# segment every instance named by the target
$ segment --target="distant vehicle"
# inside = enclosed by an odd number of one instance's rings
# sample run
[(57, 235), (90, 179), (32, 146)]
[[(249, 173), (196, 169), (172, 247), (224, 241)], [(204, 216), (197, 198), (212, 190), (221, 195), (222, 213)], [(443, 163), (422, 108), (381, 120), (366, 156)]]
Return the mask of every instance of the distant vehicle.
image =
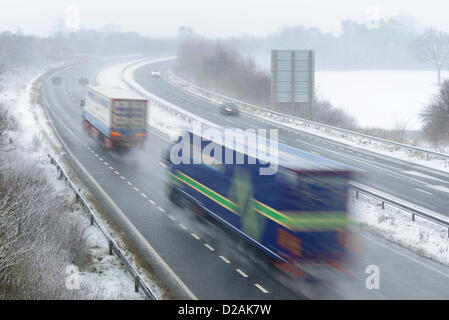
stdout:
[[(176, 155), (189, 160), (175, 164), (167, 160), (170, 178), (169, 183), (169, 199), (179, 206), (193, 208), (193, 214), (211, 221), (217, 225), (237, 235), (235, 241), (250, 244), (249, 249), (244, 251), (249, 255), (252, 249), (267, 253), (266, 257), (285, 273), (300, 278), (320, 278), (320, 274), (345, 275), (343, 266), (353, 253), (348, 245), (350, 234), (347, 213), (348, 183), (353, 174), (352, 169), (342, 164), (278, 143), (278, 158), (267, 158), (251, 147), (224, 140), (214, 135), (212, 140), (189, 130), (181, 137), (188, 147), (187, 154), (183, 156), (184, 151), (181, 147)], [(277, 163), (277, 170), (271, 175), (261, 175), (259, 169), (266, 166), (267, 161)], [(243, 159), (236, 164), (227, 164), (224, 159)], [(191, 141), (201, 141), (199, 146), (193, 145)], [(210, 145), (215, 145), (212, 153)]]
[(52, 76), (52, 84), (55, 85), (60, 85), (62, 82), (62, 78), (58, 76), (54, 76), (53, 78)]
[(83, 127), (93, 138), (98, 140), (106, 149), (127, 150), (134, 146), (138, 145), (142, 146), (146, 138), (147, 114), (147, 108), (148, 100), (121, 88), (93, 86), (88, 85), (83, 107), (82, 116)]
[(155, 78), (160, 78), (161, 74), (160, 76), (160, 72), (156, 71), (152, 71), (151, 74), (152, 77)]
[(78, 81), (79, 85), (85, 86), (89, 84), (89, 79), (86, 77), (80, 77)]
[(239, 113), (239, 109), (237, 105), (235, 103), (231, 102), (225, 102), (221, 105), (220, 109), (220, 113), (223, 114), (234, 115), (238, 115)]

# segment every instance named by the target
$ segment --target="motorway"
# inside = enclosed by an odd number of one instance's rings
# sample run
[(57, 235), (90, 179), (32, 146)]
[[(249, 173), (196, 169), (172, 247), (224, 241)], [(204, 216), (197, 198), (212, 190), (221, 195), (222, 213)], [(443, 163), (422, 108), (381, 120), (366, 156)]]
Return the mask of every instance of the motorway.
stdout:
[(218, 106), (208, 101), (175, 88), (167, 82), (147, 76), (153, 69), (162, 70), (170, 66), (174, 62), (162, 62), (156, 64), (143, 67), (135, 71), (135, 80), (143, 87), (149, 91), (178, 106), (205, 119), (225, 127), (236, 127), (244, 129), (253, 128), (275, 128), (279, 129), (279, 142), (287, 144), (349, 165), (362, 173), (363, 183), (368, 186), (425, 208), (449, 216), (449, 173), (447, 173), (375, 153), (324, 138), (308, 133), (284, 127), (280, 127), (270, 122), (241, 112), (241, 117), (223, 116), (218, 113)]
[[(47, 79), (42, 88), (42, 96), (47, 103), (48, 112), (58, 134), (65, 145), (66, 158), (83, 181), (92, 191), (98, 203), (113, 217), (118, 210), (123, 213), (133, 228), (128, 228), (117, 217), (116, 222), (132, 240), (137, 232), (142, 238), (138, 241), (144, 241), (154, 249), (189, 297), (201, 299), (378, 299), (449, 299), (449, 268), (415, 254), (403, 248), (362, 230), (357, 231), (364, 252), (353, 268), (354, 278), (317, 283), (303, 282), (287, 285), (285, 279), (270, 268), (263, 268), (244, 254), (238, 254), (239, 248), (233, 244), (233, 238), (214, 226), (198, 220), (190, 210), (177, 208), (170, 203), (166, 194), (167, 173), (161, 158), (161, 153), (167, 145), (167, 139), (154, 129), (150, 130), (146, 148), (127, 155), (120, 155), (103, 149), (82, 130), (79, 100), (84, 96), (83, 88), (78, 85), (78, 78), (82, 76), (93, 78), (100, 70), (118, 61), (88, 61), (57, 71), (64, 80), (62, 86), (54, 86)], [(280, 130), (280, 140), (306, 150), (310, 150), (352, 165), (356, 162), (365, 175), (364, 183), (381, 190), (391, 190), (394, 195), (406, 194), (418, 186), (425, 188), (422, 182), (426, 180), (428, 185), (435, 185), (438, 177), (438, 185), (449, 187), (440, 173), (392, 159), (353, 149), (350, 157), (341, 156), (350, 147), (337, 148), (340, 144), (310, 137), (310, 135), (299, 135), (287, 130)], [(148, 90), (166, 100), (202, 117), (222, 125), (246, 128), (271, 127), (266, 123), (243, 115), (237, 118), (218, 116), (217, 106), (178, 90), (161, 79), (151, 79), (150, 70), (164, 68), (166, 63), (137, 69), (135, 79)], [(376, 264), (380, 270), (380, 290), (368, 290), (365, 286), (365, 267)], [(448, 194), (443, 191), (431, 189), (437, 196), (434, 202), (426, 198), (427, 194), (416, 196), (415, 203), (428, 204), (428, 209), (444, 208)], [(412, 180), (410, 174), (402, 171), (425, 172), (425, 176), (415, 174)], [(406, 200), (414, 201), (413, 195)], [(101, 189), (102, 193), (94, 190)]]

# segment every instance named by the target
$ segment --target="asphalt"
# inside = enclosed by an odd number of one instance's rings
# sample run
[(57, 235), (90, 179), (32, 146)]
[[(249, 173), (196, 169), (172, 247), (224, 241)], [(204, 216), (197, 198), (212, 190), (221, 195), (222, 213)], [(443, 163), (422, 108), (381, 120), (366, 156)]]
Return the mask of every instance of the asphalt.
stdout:
[(449, 173), (444, 172), (379, 154), (304, 132), (283, 127), (242, 112), (239, 117), (231, 116), (224, 116), (220, 114), (218, 105), (174, 87), (167, 82), (160, 78), (155, 79), (149, 76), (151, 70), (162, 70), (171, 66), (174, 63), (169, 61), (148, 65), (138, 69), (134, 74), (135, 80), (142, 86), (151, 92), (180, 107), (205, 119), (225, 127), (235, 127), (244, 129), (273, 128), (278, 129), (279, 141), (286, 144), (344, 163), (360, 171), (360, 180), (363, 184), (425, 208), (449, 216)]
[[(161, 161), (161, 152), (167, 147), (167, 140), (158, 132), (151, 128), (145, 148), (126, 155), (120, 155), (102, 148), (82, 130), (80, 100), (84, 94), (83, 88), (78, 85), (78, 78), (82, 76), (91, 77), (114, 61), (89, 61), (55, 72), (65, 80), (61, 86), (54, 86), (48, 80), (43, 86), (43, 97), (48, 103), (48, 111), (58, 133), (68, 148), (66, 157), (80, 177), (87, 175), (79, 167), (78, 162), (87, 170), (92, 179), (83, 179), (84, 183), (94, 190), (95, 184), (103, 189), (105, 194), (95, 193), (97, 202), (113, 215), (113, 209), (108, 198), (123, 212), (133, 228), (117, 219), (117, 224), (122, 227), (127, 236), (136, 242), (143, 241), (135, 237), (136, 230), (142, 237), (150, 245), (195, 297), (202, 299), (351, 299), (449, 299), (449, 268), (422, 257), (363, 230), (355, 230), (362, 252), (352, 267), (353, 277), (331, 281), (309, 282), (293, 282), (271, 267), (266, 267), (258, 260), (249, 259), (246, 250), (237, 245), (235, 238), (217, 227), (199, 219), (190, 210), (177, 208), (168, 200), (166, 191), (167, 175), (166, 169)], [(137, 69), (135, 79), (153, 93), (191, 112), (215, 122), (226, 122), (230, 126), (259, 128), (262, 123), (258, 120), (243, 116), (229, 119), (219, 116), (216, 106), (174, 88), (160, 79), (154, 80), (149, 75), (152, 68), (158, 69), (162, 66)], [(389, 174), (383, 171), (388, 166), (410, 168), (404, 164), (400, 164), (395, 160), (385, 160), (370, 153), (369, 157), (375, 157), (376, 166), (349, 158), (345, 161), (349, 164), (358, 163), (366, 169), (365, 181), (369, 181), (369, 171), (378, 166), (382, 159), (382, 169), (376, 169), (372, 179), (379, 183), (404, 192), (407, 184), (417, 182), (404, 177)], [(289, 131), (281, 130), (280, 138), (306, 150), (318, 150), (313, 146), (321, 141), (308, 136), (299, 136)], [(380, 290), (370, 290), (365, 287), (366, 269), (370, 265), (378, 265), (380, 272)], [(328, 151), (321, 151), (321, 155), (336, 158), (331, 146), (327, 146)], [(428, 201), (421, 196), (420, 201), (442, 205), (445, 201)], [(441, 177), (440, 173), (426, 172), (428, 176)], [(313, 145), (295, 143), (296, 139), (303, 140)], [(385, 183), (375, 177), (381, 174), (385, 177)], [(352, 155), (365, 160), (364, 153)], [(135, 245), (143, 250), (148, 247)], [(335, 152), (344, 153), (336, 147)]]

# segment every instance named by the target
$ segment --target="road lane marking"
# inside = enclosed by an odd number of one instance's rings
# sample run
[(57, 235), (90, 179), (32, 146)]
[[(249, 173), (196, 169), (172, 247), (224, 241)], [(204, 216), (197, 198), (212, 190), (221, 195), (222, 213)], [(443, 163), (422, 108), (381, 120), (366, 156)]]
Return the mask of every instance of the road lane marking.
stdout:
[(141, 195), (142, 197), (147, 198), (147, 195), (143, 193), (141, 193)]
[(231, 263), (227, 258), (223, 256), (219, 256), (219, 258), (225, 262), (225, 263), (230, 264)]
[(425, 191), (418, 188), (416, 188), (414, 189), (421, 192), (431, 195), (433, 194), (430, 192)]
[(131, 186), (134, 185), (129, 181), (127, 181), (127, 184)]
[[(165, 212), (165, 210), (159, 206), (158, 205), (158, 210), (162, 212)], [(169, 217), (171, 217), (170, 215)], [(174, 220), (176, 220), (175, 218)]]
[(248, 275), (241, 270), (239, 269), (235, 269), (237, 272), (245, 278), (249, 277), (248, 276)]
[(448, 193), (449, 193), (449, 188), (445, 187), (446, 186), (434, 185), (430, 185), (430, 184), (426, 186), (430, 187), (433, 188), (433, 189)]
[[(424, 182), (415, 178), (390, 170), (380, 166), (376, 163), (376, 164), (371, 163), (371, 161), (363, 159), (358, 158), (358, 157), (347, 155), (334, 151), (330, 150), (317, 146), (311, 144), (303, 141), (297, 140), (305, 144), (312, 146), (312, 147), (321, 149), (331, 153), (338, 154), (336, 155), (342, 156), (347, 159), (351, 159), (355, 161), (359, 162), (367, 166), (371, 166), (378, 169), (406, 179), (414, 181), (421, 185), (426, 182)], [(380, 164), (383, 166), (396, 170), (396, 168), (390, 166), (385, 164)]]
[(153, 200), (149, 199), (148, 201), (153, 205), (155, 205), (155, 202)]
[(207, 243), (203, 243), (205, 244), (203, 245), (211, 251), (215, 251), (215, 249), (208, 244)]
[(119, 175), (121, 174), (117, 171), (114, 171), (115, 174)]
[(141, 191), (136, 187), (132, 188), (137, 192)]
[(428, 179), (437, 181), (439, 182), (448, 183), (448, 181), (442, 180), (438, 178), (433, 177), (422, 173), (421, 172), (413, 171), (414, 170), (410, 171), (403, 170), (402, 172), (408, 174), (414, 175), (419, 177)]
[(180, 223), (179, 225), (182, 229), (187, 230), (188, 228), (184, 225)]
[[(162, 266), (191, 299), (198, 300), (198, 299), (195, 295), (187, 286), (181, 279), (170, 267), (166, 262), (151, 245), (128, 218), (125, 214), (120, 208), (117, 204), (101, 186), (97, 181), (75, 155), (62, 138), (55, 126), (50, 116), (47, 108), (46, 107), (45, 112), (52, 128), (56, 135), (67, 151), (72, 158), (78, 166), (86, 175), (92, 182), (97, 189), (103, 194), (106, 199), (114, 208), (119, 214), (125, 222), (131, 229), (138, 238), (141, 243), (143, 243), (146, 248), (150, 253)], [(51, 110), (55, 117), (59, 122), (63, 123), (53, 110)]]
[(449, 274), (446, 273), (416, 259), (388, 246), (383, 244), (376, 240), (370, 238), (362, 234), (359, 234), (359, 236), (388, 250), (409, 260), (416, 263), (423, 267), (433, 271), (449, 279)]
[(173, 221), (176, 221), (176, 218), (171, 215), (168, 215), (168, 218)]
[(123, 176), (121, 176), (119, 177), (123, 180), (125, 180), (127, 179)]
[(265, 294), (269, 293), (268, 292), (267, 290), (260, 285), (256, 283), (257, 284), (254, 284), (257, 288)]
[(196, 240), (200, 240), (200, 237), (193, 233), (191, 233), (191, 236), (195, 238)]

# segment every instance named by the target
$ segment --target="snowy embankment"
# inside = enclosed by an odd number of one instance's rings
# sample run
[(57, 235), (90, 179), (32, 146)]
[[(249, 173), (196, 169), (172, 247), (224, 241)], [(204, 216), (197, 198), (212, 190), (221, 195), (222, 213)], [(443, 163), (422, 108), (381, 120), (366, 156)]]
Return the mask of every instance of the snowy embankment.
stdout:
[[(350, 216), (357, 224), (390, 240), (414, 251), (421, 255), (449, 265), (449, 240), (446, 229), (432, 223), (416, 217), (416, 221), (412, 221), (410, 214), (401, 210), (387, 206), (383, 209), (378, 201), (365, 197), (362, 195), (356, 200), (354, 193), (351, 193), (349, 205)], [(170, 135), (186, 127), (188, 123), (158, 107), (152, 105), (149, 122), (150, 126)], [(126, 81), (130, 82), (128, 78), (132, 76), (132, 70), (128, 70), (124, 75), (122, 70), (131, 64), (122, 64), (104, 70), (104, 75), (99, 75), (99, 79), (107, 79), (104, 85), (110, 84), (125, 88), (127, 87), (126, 83), (123, 81), (122, 76), (128, 77)]]
[[(61, 219), (67, 219), (72, 223), (69, 227), (76, 229), (81, 239), (75, 243), (68, 242), (66, 251), (70, 252), (75, 247), (85, 247), (86, 251), (82, 254), (83, 265), (78, 265), (66, 255), (60, 254), (61, 248), (55, 252), (45, 248), (37, 249), (34, 257), (28, 257), (26, 251), (20, 259), (26, 261), (33, 259), (42, 259), (41, 274), (29, 281), (36, 281), (36, 295), (27, 295), (21, 291), (17, 298), (46, 299), (146, 299), (142, 292), (134, 293), (134, 280), (126, 271), (117, 257), (112, 255), (108, 255), (108, 243), (98, 228), (91, 225), (89, 219), (80, 204), (76, 202), (73, 192), (63, 181), (58, 179), (55, 167), (51, 165), (47, 156), (48, 151), (54, 154), (63, 153), (59, 142), (53, 132), (44, 111), (34, 102), (32, 88), (34, 81), (40, 77), (38, 70), (19, 71), (14, 74), (6, 74), (2, 82), (9, 85), (0, 92), (0, 102), (9, 108), (11, 117), (9, 121), (15, 123), (14, 128), (10, 129), (7, 133), (13, 146), (13, 151), (9, 152), (4, 163), (12, 173), (16, 170), (30, 171), (37, 176), (32, 178), (41, 180), (46, 188), (47, 195), (42, 195), (43, 199), (40, 203), (32, 205), (28, 210), (36, 210), (37, 205), (46, 207), (42, 202), (61, 202), (62, 212), (57, 212)], [(79, 289), (68, 289), (66, 281), (73, 279), (67, 270), (75, 270), (79, 270)], [(123, 249), (123, 243), (106, 223), (106, 229)], [(58, 230), (54, 230), (55, 242), (48, 244), (56, 248), (61, 245), (58, 237), (65, 237), (57, 234)], [(145, 279), (158, 294), (162, 292), (145, 275)], [(43, 219), (47, 219), (50, 224), (53, 220), (45, 218), (46, 213), (42, 210)], [(134, 257), (126, 251), (127, 258), (133, 261)], [(38, 234), (46, 231), (37, 229), (33, 232)], [(33, 272), (37, 272), (35, 266), (31, 266)], [(51, 296), (43, 292), (53, 291)], [(31, 277), (28, 273), (21, 278)], [(70, 237), (73, 232), (67, 232)], [(39, 292), (37, 288), (41, 287)]]

